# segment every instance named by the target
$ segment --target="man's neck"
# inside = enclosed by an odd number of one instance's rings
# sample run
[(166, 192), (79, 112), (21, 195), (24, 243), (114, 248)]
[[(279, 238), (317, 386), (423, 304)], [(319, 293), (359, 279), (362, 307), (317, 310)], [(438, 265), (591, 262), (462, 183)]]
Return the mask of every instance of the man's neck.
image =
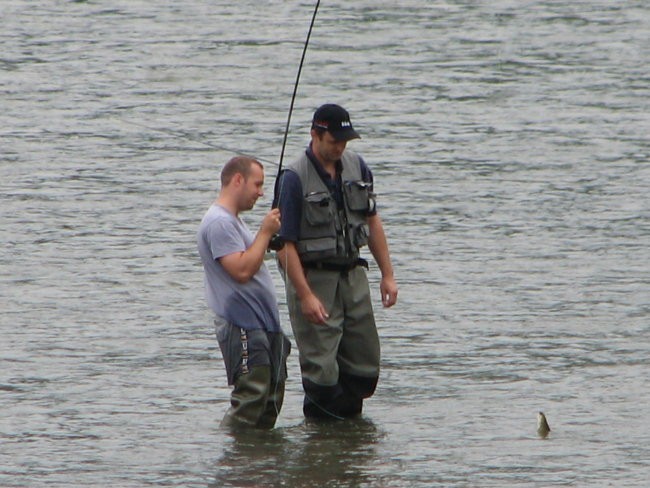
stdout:
[(228, 211), (236, 217), (238, 217), (239, 212), (236, 205), (231, 200), (221, 194), (214, 202), (215, 204), (220, 206)]
[(336, 175), (336, 162), (330, 162), (325, 164), (321, 163), (326, 172), (333, 178), (331, 179), (335, 179)]
[(319, 163), (327, 173), (329, 173), (332, 178), (335, 178), (336, 174), (337, 161), (324, 160), (319, 153), (313, 150), (313, 153)]

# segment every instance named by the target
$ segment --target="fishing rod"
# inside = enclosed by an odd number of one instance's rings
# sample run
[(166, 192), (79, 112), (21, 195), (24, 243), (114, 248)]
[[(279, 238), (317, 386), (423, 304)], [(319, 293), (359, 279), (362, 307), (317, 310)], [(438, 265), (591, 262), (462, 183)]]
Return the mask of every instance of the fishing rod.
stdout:
[[(297, 93), (301, 73), (314, 24), (320, 3), (320, 0), (317, 0), (303, 48), (302, 54), (298, 69), (286, 123), (276, 178), (274, 188), (274, 195), (272, 208), (276, 208), (278, 204), (279, 194), (282, 188), (282, 184), (278, 187), (282, 171), (282, 165), (290, 126), (291, 118)], [(284, 241), (279, 234), (275, 234), (271, 239), (269, 245), (269, 249), (276, 251), (280, 250), (284, 245)]]
[[(151, 131), (164, 133), (172, 136), (178, 138), (188, 139), (194, 142), (216, 149), (230, 152), (234, 152), (240, 155), (252, 158), (264, 163), (267, 163), (278, 166), (274, 190), (275, 194), (272, 206), (274, 209), (277, 205), (277, 189), (278, 183), (282, 170), (282, 165), (286, 147), (291, 120), (301, 73), (314, 24), (321, 0), (317, 0), (313, 13), (303, 49), (300, 62), (298, 69), (285, 128), (279, 161), (278, 163), (262, 159), (222, 145), (217, 145), (198, 139), (191, 134), (183, 131), (176, 131), (168, 129), (151, 127), (144, 124), (122, 119), (120, 121), (123, 123), (144, 128)], [(277, 235), (273, 237), (276, 241), (280, 238)]]
[(247, 154), (237, 150), (224, 146), (211, 143), (197, 138), (190, 133), (183, 131), (176, 131), (169, 129), (152, 127), (141, 123), (120, 119), (120, 122), (149, 130), (153, 132), (160, 132), (174, 137), (192, 141), (206, 146), (211, 148), (235, 153), (239, 155), (251, 158), (266, 164), (277, 165), (278, 163)]

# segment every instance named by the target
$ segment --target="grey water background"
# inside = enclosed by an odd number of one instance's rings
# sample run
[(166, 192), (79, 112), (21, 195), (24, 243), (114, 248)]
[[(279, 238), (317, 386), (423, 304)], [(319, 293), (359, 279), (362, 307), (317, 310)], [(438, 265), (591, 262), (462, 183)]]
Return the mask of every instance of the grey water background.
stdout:
[[(369, 273), (383, 349), (381, 384), (359, 421), (320, 426), (303, 422), (296, 349), (290, 358), (286, 401), (275, 431), (234, 437), (217, 426), (228, 405), (229, 391), (203, 296), (201, 270), (194, 239), (199, 219), (217, 193), (220, 166), (238, 150), (267, 160), (267, 195), (245, 219), (254, 229), (268, 206), (296, 72), (314, 3), (310, 1), (131, 0), (125, 1), (2, 0), (0, 7), (0, 365), (0, 485), (10, 487), (71, 486), (339, 486), (362, 487), (460, 486), (645, 486), (650, 478), (650, 203), (650, 6), (645, 0), (519, 1), (322, 1), (307, 55), (288, 141), (287, 158), (295, 156), (307, 143), (310, 114), (323, 101), (346, 105), (363, 139), (351, 143), (371, 165), (400, 289), (399, 304), (387, 311), (380, 307), (376, 264)], [(536, 412), (544, 410), (553, 430), (546, 441), (535, 436)], [(270, 258), (284, 324), (290, 334), (281, 276)]]

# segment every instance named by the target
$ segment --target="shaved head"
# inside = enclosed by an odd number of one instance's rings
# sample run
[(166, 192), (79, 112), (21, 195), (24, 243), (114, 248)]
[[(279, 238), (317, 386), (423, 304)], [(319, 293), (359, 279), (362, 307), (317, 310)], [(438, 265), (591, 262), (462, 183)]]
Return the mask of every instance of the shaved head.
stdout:
[(251, 168), (254, 163), (263, 169), (262, 163), (252, 158), (244, 156), (237, 156), (230, 159), (226, 164), (222, 170), (220, 178), (222, 187), (228, 186), (230, 183), (234, 175), (241, 174), (246, 179), (248, 178), (251, 172)]

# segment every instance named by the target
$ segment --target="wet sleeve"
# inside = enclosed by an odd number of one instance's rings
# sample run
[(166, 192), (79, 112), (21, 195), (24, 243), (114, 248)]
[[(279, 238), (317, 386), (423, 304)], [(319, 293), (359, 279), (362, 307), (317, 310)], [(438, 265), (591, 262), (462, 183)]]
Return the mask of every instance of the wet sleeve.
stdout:
[(302, 186), (298, 175), (294, 172), (286, 169), (280, 176), (278, 184), (278, 207), (281, 213), (281, 227), (280, 234), (282, 238), (288, 241), (296, 242), (299, 237), (302, 208)]

